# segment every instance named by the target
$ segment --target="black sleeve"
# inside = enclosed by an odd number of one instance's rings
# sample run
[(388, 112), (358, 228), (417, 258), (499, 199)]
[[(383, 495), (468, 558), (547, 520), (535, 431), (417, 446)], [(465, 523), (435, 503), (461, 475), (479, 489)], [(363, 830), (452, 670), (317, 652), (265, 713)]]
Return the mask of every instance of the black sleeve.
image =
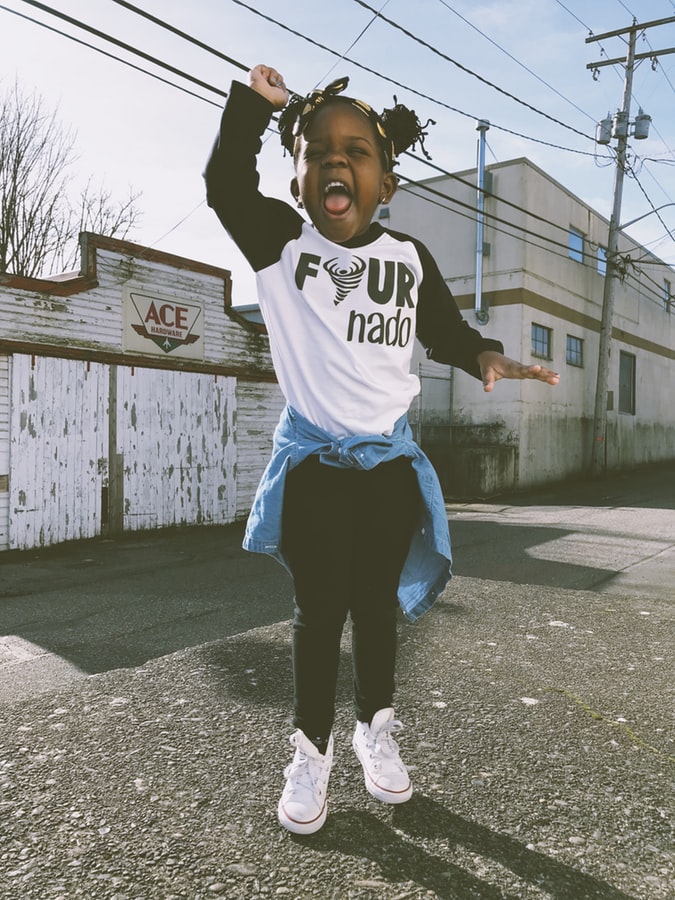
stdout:
[(458, 367), (479, 380), (481, 375), (477, 359), (478, 354), (488, 349), (503, 353), (503, 345), (498, 341), (484, 337), (478, 330), (471, 327), (463, 317), (431, 254), (421, 242), (413, 240), (421, 259), (424, 275), (420, 286), (417, 313), (417, 337), (425, 348), (429, 358), (437, 362)]
[(303, 224), (303, 219), (290, 205), (280, 200), (263, 196), (259, 190), (259, 176), (256, 164), (261, 145), (261, 137), (270, 121), (274, 109), (268, 100), (250, 88), (234, 81), (221, 120), (220, 129), (204, 173), (208, 205), (213, 208), (221, 222), (256, 272), (278, 261), (285, 243), (299, 235)]

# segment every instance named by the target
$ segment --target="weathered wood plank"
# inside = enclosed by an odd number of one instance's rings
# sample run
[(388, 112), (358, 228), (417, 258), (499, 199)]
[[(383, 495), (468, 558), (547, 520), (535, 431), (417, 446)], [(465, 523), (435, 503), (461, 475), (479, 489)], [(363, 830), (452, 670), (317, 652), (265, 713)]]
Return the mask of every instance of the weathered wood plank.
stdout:
[(10, 466), (9, 455), (9, 397), (10, 359), (8, 355), (0, 354), (0, 551), (8, 549), (9, 545), (9, 470)]
[(236, 514), (236, 463), (237, 453), (235, 427), (236, 400), (234, 379), (194, 373), (163, 372), (141, 368), (120, 368), (118, 372), (117, 395), (117, 454), (123, 458), (124, 488), (123, 514), (125, 531), (183, 524), (225, 524), (233, 521)]
[(9, 546), (15, 550), (52, 544), (67, 540), (88, 538), (100, 533), (101, 478), (99, 460), (106, 455), (107, 415), (107, 367), (59, 359), (14, 355), (13, 361), (10, 426), (10, 442), (12, 465), (9, 496)]

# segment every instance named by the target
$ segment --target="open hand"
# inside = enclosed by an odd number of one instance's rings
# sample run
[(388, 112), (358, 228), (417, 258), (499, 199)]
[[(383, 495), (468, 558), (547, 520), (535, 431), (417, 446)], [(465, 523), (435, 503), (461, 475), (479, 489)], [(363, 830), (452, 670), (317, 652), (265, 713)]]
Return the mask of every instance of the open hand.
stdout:
[(513, 379), (535, 379), (554, 386), (558, 384), (560, 379), (559, 374), (539, 364), (527, 365), (507, 357), (497, 351), (484, 351), (476, 357), (480, 368), (485, 392), (491, 392), (496, 382), (504, 378)]
[(273, 105), (275, 109), (283, 109), (288, 102), (289, 97), (289, 93), (284, 83), (283, 78), (276, 69), (261, 64), (254, 67), (249, 73), (249, 86), (254, 90), (262, 95)]

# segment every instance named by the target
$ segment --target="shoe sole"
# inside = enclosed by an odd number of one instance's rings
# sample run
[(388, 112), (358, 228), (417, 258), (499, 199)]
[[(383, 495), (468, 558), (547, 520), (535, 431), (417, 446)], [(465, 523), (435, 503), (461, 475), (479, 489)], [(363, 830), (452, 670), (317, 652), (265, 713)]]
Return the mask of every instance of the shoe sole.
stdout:
[(413, 791), (412, 783), (409, 782), (408, 787), (401, 791), (389, 791), (380, 787), (372, 780), (362, 759), (355, 743), (353, 743), (353, 749), (362, 766), (365, 786), (368, 792), (375, 798), (383, 803), (392, 804), (401, 804), (406, 802), (412, 797)]
[(303, 835), (313, 834), (322, 828), (325, 823), (327, 816), (327, 804), (325, 804), (321, 812), (315, 819), (308, 821), (302, 821), (296, 820), (286, 814), (285, 810), (281, 802), (278, 807), (278, 818), (281, 825), (292, 833)]

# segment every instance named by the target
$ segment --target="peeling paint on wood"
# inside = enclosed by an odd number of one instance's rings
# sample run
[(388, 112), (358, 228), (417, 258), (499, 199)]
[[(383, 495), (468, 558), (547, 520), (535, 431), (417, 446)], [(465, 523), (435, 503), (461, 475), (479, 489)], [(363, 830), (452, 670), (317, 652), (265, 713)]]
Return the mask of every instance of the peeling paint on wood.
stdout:
[(278, 385), (238, 381), (237, 389), (237, 518), (248, 515), (260, 477), (271, 454), (273, 434), (285, 402)]
[(0, 354), (0, 551), (9, 549), (9, 414), (9, 371), (10, 357)]
[(124, 529), (133, 530), (183, 524), (224, 524), (234, 520), (236, 509), (236, 443), (234, 429), (236, 406), (235, 379), (188, 373), (142, 369), (119, 368), (118, 373), (118, 392), (117, 453), (123, 468)]
[(100, 533), (102, 484), (98, 463), (99, 458), (106, 455), (107, 415), (105, 399), (107, 395), (107, 367), (68, 360), (13, 355), (10, 421), (10, 448), (12, 464), (9, 495), (9, 546), (13, 549), (24, 549), (76, 539), (90, 538)]

